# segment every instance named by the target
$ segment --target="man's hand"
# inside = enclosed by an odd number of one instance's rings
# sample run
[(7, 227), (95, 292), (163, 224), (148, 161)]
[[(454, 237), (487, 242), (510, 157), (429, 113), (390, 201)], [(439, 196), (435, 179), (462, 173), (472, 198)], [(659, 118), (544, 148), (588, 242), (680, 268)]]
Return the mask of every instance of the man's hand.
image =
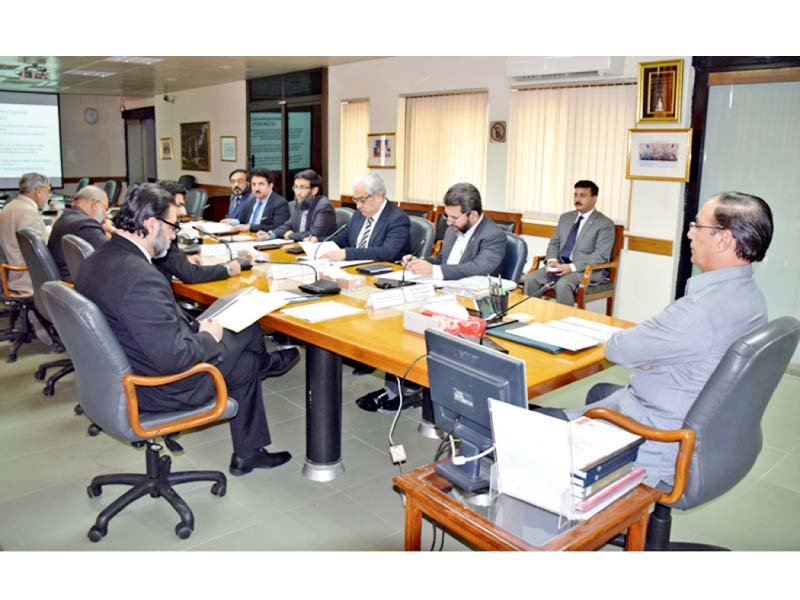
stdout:
[(308, 242), (315, 243), (319, 240), (315, 237), (315, 236), (311, 235), (313, 236), (309, 236), (302, 241)]
[(571, 273), (572, 269), (570, 264), (558, 264), (553, 272), (557, 275), (562, 276)]
[(430, 277), (433, 272), (433, 265), (424, 259), (413, 258), (407, 263), (407, 269), (416, 275), (422, 275), (420, 276)]
[(201, 255), (197, 254), (195, 255), (191, 255), (187, 256), (187, 261), (194, 265), (201, 265), (202, 263)]
[(226, 267), (228, 272), (228, 276), (231, 277), (241, 274), (241, 266), (239, 262), (234, 259), (226, 264)]
[(321, 258), (326, 258), (333, 261), (340, 261), (345, 260), (346, 256), (346, 249), (338, 249), (336, 250), (330, 251), (324, 254)]
[(116, 229), (112, 223), (110, 219), (106, 218), (102, 223), (102, 227), (104, 232), (108, 235), (109, 235), (116, 231)]
[(288, 240), (291, 239), (291, 236), (294, 232), (292, 230), (288, 230), (283, 236), (283, 240), (284, 239)]
[(223, 336), (223, 329), (221, 325), (218, 321), (210, 320), (206, 320), (202, 321), (199, 321), (199, 332), (208, 332), (214, 337), (215, 341), (220, 342)]
[(258, 231), (256, 236), (258, 240), (267, 240), (271, 239), (271, 232), (263, 231)]
[(401, 265), (405, 266), (413, 259), (415, 259), (415, 256), (411, 254), (407, 254), (402, 257), (401, 261)]
[(244, 233), (249, 232), (250, 228), (251, 227), (247, 224), (243, 224), (245, 225), (240, 225), (233, 227), (236, 232)]

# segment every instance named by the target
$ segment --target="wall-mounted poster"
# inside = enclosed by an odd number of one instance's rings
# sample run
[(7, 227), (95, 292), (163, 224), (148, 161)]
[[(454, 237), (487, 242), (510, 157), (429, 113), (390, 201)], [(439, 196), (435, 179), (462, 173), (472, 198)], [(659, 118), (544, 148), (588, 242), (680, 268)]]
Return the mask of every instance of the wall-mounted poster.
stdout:
[(165, 138), (160, 138), (160, 159), (165, 160), (171, 160), (173, 157), (173, 137), (167, 137)]
[(220, 161), (235, 162), (237, 159), (237, 150), (236, 146), (237, 138), (234, 136), (221, 136), (220, 141)]
[(181, 135), (181, 170), (210, 171), (210, 122), (197, 122), (193, 123), (180, 123)]
[(395, 143), (396, 135), (394, 131), (389, 133), (380, 133), (368, 134), (367, 147), (368, 145), (368, 157), (367, 168), (396, 168), (396, 145)]
[(691, 156), (691, 141), (692, 129), (630, 129), (626, 177), (630, 179), (643, 179), (688, 182)]

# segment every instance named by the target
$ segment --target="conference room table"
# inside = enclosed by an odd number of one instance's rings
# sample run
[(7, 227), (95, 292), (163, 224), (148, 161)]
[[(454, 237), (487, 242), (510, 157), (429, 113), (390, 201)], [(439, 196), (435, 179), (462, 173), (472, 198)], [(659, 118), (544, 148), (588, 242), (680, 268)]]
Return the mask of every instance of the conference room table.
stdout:
[[(259, 322), (262, 328), (281, 332), (306, 344), (306, 458), (302, 473), (312, 481), (331, 481), (343, 475), (344, 465), (341, 453), (342, 387), (341, 382), (342, 358), (352, 359), (399, 377), (407, 371), (406, 380), (429, 388), (429, 382), (426, 361), (422, 358), (426, 352), (424, 336), (404, 329), (402, 311), (392, 308), (377, 310), (366, 308), (365, 312), (312, 324), (276, 311), (261, 318)], [(595, 373), (611, 365), (605, 358), (602, 345), (575, 352), (565, 351), (553, 354), (512, 342), (494, 338), (498, 343), (506, 347), (511, 355), (525, 361), (528, 396), (533, 398)], [(259, 273), (246, 271), (239, 275), (225, 280), (191, 285), (176, 281), (172, 284), (176, 295), (206, 305), (245, 286), (253, 286), (263, 291), (269, 291), (268, 279)], [(536, 323), (574, 316), (616, 327), (631, 327), (633, 323), (539, 299), (530, 299), (510, 311), (511, 318), (517, 312), (533, 315)], [(365, 309), (364, 289), (328, 296), (314, 302), (331, 300)], [(290, 263), (297, 259), (283, 248), (267, 252), (270, 261)], [(525, 297), (518, 291), (511, 293), (509, 305)], [(372, 286), (373, 277), (367, 277), (367, 284), (372, 291), (381, 291)], [(355, 267), (346, 267), (345, 271), (355, 273)]]

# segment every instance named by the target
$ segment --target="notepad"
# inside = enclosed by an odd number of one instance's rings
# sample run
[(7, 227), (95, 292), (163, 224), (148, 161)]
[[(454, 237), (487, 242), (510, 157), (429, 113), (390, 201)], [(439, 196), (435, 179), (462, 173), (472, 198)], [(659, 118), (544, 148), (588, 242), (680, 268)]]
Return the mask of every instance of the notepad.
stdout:
[(224, 328), (237, 333), (255, 322), (262, 317), (287, 304), (286, 300), (279, 294), (262, 292), (252, 287), (247, 287), (219, 299), (197, 318), (200, 320), (206, 320), (213, 319), (219, 322)]
[(358, 314), (364, 312), (363, 309), (344, 304), (336, 301), (329, 301), (284, 309), (280, 313), (311, 323), (315, 323), (336, 318)]

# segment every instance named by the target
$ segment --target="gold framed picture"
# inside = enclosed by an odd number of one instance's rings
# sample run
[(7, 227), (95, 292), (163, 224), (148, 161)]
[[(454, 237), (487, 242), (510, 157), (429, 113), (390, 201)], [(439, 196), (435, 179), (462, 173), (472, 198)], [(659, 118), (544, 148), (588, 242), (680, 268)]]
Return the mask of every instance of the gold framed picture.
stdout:
[(160, 138), (160, 159), (165, 160), (169, 160), (173, 159), (173, 137), (166, 137), (164, 138)]
[(210, 171), (210, 122), (197, 122), (193, 123), (180, 123), (181, 137), (181, 170)]
[(396, 136), (395, 132), (389, 132), (387, 133), (372, 133), (367, 135), (367, 145), (368, 155), (367, 168), (396, 168)]
[(669, 181), (688, 181), (691, 158), (691, 145), (692, 129), (629, 129), (629, 138), (627, 160), (626, 178)]
[(683, 59), (639, 63), (637, 92), (638, 92), (638, 122), (676, 122), (680, 121), (682, 85)]

